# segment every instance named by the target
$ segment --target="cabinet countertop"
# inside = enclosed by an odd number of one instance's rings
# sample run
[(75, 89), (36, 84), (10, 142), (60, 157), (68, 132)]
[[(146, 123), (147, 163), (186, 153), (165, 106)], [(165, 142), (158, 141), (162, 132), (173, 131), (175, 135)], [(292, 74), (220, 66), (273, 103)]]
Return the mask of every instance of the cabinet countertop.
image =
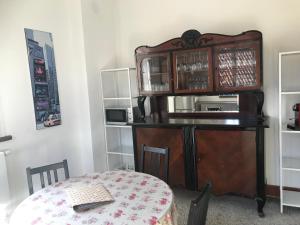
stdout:
[(134, 122), (129, 124), (130, 125), (138, 127), (174, 127), (191, 126), (195, 126), (198, 128), (255, 128), (259, 127), (264, 128), (269, 128), (269, 118), (264, 116), (263, 120), (240, 119), (236, 118), (231, 119), (225, 118), (227, 119), (206, 119), (200, 118), (202, 119), (182, 118), (171, 118), (160, 120), (155, 120), (151, 118), (146, 118), (145, 121)]

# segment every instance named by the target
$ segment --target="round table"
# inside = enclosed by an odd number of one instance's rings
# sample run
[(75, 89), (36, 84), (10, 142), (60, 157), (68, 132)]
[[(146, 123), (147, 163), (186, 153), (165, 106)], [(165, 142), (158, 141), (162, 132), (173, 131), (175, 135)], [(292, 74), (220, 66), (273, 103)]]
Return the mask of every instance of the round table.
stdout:
[[(16, 209), (12, 215), (10, 225), (82, 225), (88, 224), (105, 225), (141, 225), (145, 224), (154, 225), (160, 224), (169, 225), (174, 225), (176, 222), (174, 214), (173, 193), (169, 186), (161, 180), (148, 174), (133, 172), (135, 171), (109, 171), (99, 174), (97, 173), (69, 179), (65, 181), (59, 182), (38, 191), (23, 201)], [(106, 187), (114, 198), (114, 202), (83, 212), (75, 212), (72, 207), (65, 189), (77, 185), (95, 185), (101, 184)]]

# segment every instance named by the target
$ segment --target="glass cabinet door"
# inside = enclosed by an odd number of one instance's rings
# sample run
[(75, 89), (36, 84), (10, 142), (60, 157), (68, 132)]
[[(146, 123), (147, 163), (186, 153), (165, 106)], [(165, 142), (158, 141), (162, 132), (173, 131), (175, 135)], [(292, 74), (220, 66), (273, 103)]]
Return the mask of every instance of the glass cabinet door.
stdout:
[(164, 54), (158, 54), (145, 56), (140, 59), (139, 66), (139, 76), (140, 94), (156, 94), (171, 93), (172, 89), (171, 79), (170, 60), (170, 56), (169, 52)]
[(215, 60), (216, 64), (215, 73), (216, 77), (215, 81), (216, 89), (217, 91), (246, 90), (260, 89), (260, 62), (259, 45), (260, 44), (256, 43), (246, 45), (246, 47), (244, 43), (243, 46), (231, 45), (224, 45), (216, 48), (215, 55)]
[(212, 63), (211, 48), (203, 48), (202, 49), (198, 49), (183, 51), (179, 51), (174, 53), (173, 60), (174, 64), (173, 64), (175, 87), (175, 93), (186, 93), (205, 92), (212, 91), (213, 87), (212, 74)]

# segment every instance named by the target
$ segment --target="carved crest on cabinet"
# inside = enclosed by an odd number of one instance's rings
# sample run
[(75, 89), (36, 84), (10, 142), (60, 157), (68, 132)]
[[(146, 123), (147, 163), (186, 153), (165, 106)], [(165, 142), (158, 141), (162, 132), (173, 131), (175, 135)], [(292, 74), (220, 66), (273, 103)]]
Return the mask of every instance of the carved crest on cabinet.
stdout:
[(185, 31), (182, 35), (181, 38), (173, 43), (172, 44), (177, 47), (186, 48), (196, 48), (201, 47), (201, 45), (208, 42), (214, 38), (202, 38), (202, 36), (200, 32), (196, 30), (187, 30), (189, 31)]

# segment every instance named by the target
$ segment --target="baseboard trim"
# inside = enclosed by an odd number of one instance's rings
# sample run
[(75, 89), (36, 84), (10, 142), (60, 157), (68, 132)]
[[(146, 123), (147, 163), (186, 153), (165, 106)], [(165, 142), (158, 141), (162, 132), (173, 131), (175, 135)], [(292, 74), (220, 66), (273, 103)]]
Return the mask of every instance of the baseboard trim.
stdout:
[[(265, 185), (265, 192), (267, 197), (276, 198), (280, 198), (280, 187), (276, 185)], [(286, 187), (284, 187), (284, 190), (286, 190), (300, 192), (300, 188)]]
[(279, 186), (275, 185), (265, 185), (265, 192), (267, 197), (278, 198), (280, 197), (280, 190)]

